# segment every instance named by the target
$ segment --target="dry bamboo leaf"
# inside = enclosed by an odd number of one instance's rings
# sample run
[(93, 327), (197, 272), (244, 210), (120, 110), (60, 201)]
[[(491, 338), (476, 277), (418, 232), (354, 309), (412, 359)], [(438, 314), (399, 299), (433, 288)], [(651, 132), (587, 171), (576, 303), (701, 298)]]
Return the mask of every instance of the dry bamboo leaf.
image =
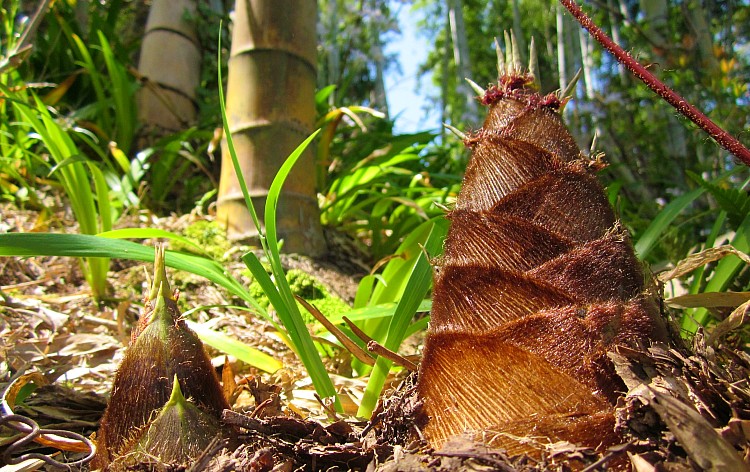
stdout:
[(651, 465), (646, 459), (639, 455), (628, 452), (628, 456), (635, 472), (655, 472), (656, 470), (655, 466)]
[(240, 391), (237, 387), (237, 384), (235, 380), (234, 370), (229, 360), (229, 357), (225, 355), (221, 376), (222, 390), (230, 405), (234, 405), (236, 400), (239, 395)]
[(332, 334), (336, 337), (349, 352), (362, 362), (368, 365), (375, 365), (375, 360), (370, 355), (354, 342), (336, 326), (332, 323), (315, 307), (299, 296), (295, 295), (295, 299)]
[(750, 292), (706, 292), (704, 293), (683, 295), (666, 299), (665, 303), (670, 306), (677, 308), (690, 308), (703, 307), (707, 308), (728, 307), (736, 307), (750, 300)]
[(670, 396), (648, 388), (650, 403), (689, 455), (703, 470), (734, 471), (750, 470), (737, 453), (694, 408)]
[(744, 325), (747, 322), (750, 315), (750, 300), (748, 300), (738, 307), (725, 319), (719, 323), (714, 328), (708, 335), (706, 342), (709, 346), (715, 346), (718, 341), (732, 331), (737, 329)]
[(418, 367), (408, 359), (386, 348), (373, 340), (368, 342), (367, 347), (369, 351), (379, 356), (386, 358), (395, 364), (403, 367), (410, 371), (416, 371)]
[(657, 279), (663, 283), (673, 279), (678, 278), (691, 272), (699, 267), (721, 259), (729, 255), (734, 255), (738, 257), (746, 263), (750, 265), (750, 256), (736, 249), (730, 245), (725, 245), (715, 248), (709, 248), (698, 253), (691, 255), (677, 263), (676, 267), (670, 271), (661, 273), (657, 275)]

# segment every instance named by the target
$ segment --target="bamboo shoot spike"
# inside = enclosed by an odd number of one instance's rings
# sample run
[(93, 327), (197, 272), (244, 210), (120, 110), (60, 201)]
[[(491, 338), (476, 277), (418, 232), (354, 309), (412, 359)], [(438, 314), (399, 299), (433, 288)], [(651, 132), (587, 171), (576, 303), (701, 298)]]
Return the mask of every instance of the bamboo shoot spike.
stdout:
[[(151, 290), (142, 310), (140, 321), (133, 329), (131, 342), (115, 375), (110, 400), (97, 433), (97, 453), (92, 467), (104, 468), (116, 461), (127, 460), (140, 447), (138, 443), (144, 438), (149, 429), (155, 414), (169, 405), (170, 398), (175, 399), (174, 379), (178, 377), (180, 389), (194, 404), (194, 409), (202, 411), (201, 415), (218, 423), (222, 410), (229, 408), (216, 374), (202, 343), (195, 333), (188, 328), (170, 291), (165, 268), (165, 249), (160, 245), (156, 247), (154, 274)], [(166, 447), (162, 452), (168, 453), (172, 446), (179, 446), (178, 438), (169, 441), (152, 443), (156, 449)], [(217, 427), (207, 433), (209, 439), (215, 435)]]
[(513, 75), (515, 72), (513, 68), (514, 64), (513, 57), (512, 43), (508, 31), (504, 31), (505, 55), (506, 75)]
[(419, 372), (417, 395), (422, 406), (415, 425), (433, 447), (439, 448), (453, 436), (468, 433), (510, 453), (541, 454), (538, 445), (564, 441), (601, 450), (623, 439), (615, 432), (614, 407), (624, 387), (606, 353), (616, 346), (641, 341), (664, 341), (667, 336), (660, 313), (626, 233), (618, 222), (594, 171), (601, 164), (584, 156), (557, 112), (562, 102), (554, 94), (543, 96), (530, 87), (529, 75), (520, 71), (519, 52), (511, 35), (506, 35), (506, 54), (510, 53), (509, 71), (481, 97), (488, 110), (483, 127), (466, 141), (473, 150), (454, 209), (446, 215), (451, 222), (440, 266), (434, 276), (433, 305)]
[(596, 146), (598, 143), (599, 134), (598, 136), (598, 130), (595, 130), (594, 133), (591, 144), (590, 148), (589, 153), (590, 156), (594, 156), (596, 152)]
[(511, 29), (510, 34), (512, 46), (513, 60), (513, 69), (515, 74), (521, 75), (523, 71), (521, 56), (521, 52), (518, 46), (516, 36), (515, 38), (515, 34)]
[(497, 59), (497, 65), (498, 79), (506, 74), (506, 66), (503, 52), (496, 37), (495, 36), (494, 41)]
[(528, 70), (533, 79), (533, 84), (537, 89), (541, 88), (541, 82), (539, 74), (539, 69), (537, 52), (534, 37), (531, 37), (529, 56), (529, 66)]
[(471, 87), (479, 97), (483, 97), (485, 95), (486, 91), (486, 90), (470, 79), (469, 78), (465, 78), (465, 79), (469, 84)]
[(463, 141), (465, 141), (467, 136), (462, 132), (456, 128), (447, 123), (443, 123), (443, 126), (447, 129), (452, 133)]
[(578, 81), (582, 75), (582, 70), (583, 69), (579, 68), (575, 75), (560, 94), (560, 98), (563, 99), (572, 95)]

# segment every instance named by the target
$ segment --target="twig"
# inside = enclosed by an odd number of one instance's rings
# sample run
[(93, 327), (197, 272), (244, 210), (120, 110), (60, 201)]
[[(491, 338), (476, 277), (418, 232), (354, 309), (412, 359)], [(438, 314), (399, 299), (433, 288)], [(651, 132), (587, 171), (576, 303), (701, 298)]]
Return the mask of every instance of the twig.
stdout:
[(610, 38), (585, 14), (574, 0), (560, 0), (560, 2), (595, 39), (622, 64), (651, 89), (681, 113), (709, 134), (712, 138), (746, 165), (750, 166), (750, 151), (735, 138), (717, 125), (704, 114), (671, 89), (650, 72)]
[(415, 371), (419, 368), (417, 365), (408, 359), (386, 348), (370, 337), (359, 328), (350, 320), (346, 316), (342, 317), (354, 334), (366, 343), (368, 351), (390, 360), (396, 364), (401, 366), (410, 371)]
[(358, 338), (366, 343), (373, 341), (374, 340), (370, 337), (348, 318), (344, 315), (342, 318), (351, 330)]
[(318, 321), (335, 337), (339, 340), (346, 349), (360, 361), (368, 365), (374, 365), (375, 361), (368, 352), (364, 351), (360, 346), (355, 343), (344, 333), (324, 316), (318, 309), (302, 298), (294, 294), (295, 299)]
[(417, 371), (418, 366), (406, 358), (390, 350), (373, 340), (367, 343), (368, 350), (393, 362), (394, 363), (403, 367), (410, 371)]

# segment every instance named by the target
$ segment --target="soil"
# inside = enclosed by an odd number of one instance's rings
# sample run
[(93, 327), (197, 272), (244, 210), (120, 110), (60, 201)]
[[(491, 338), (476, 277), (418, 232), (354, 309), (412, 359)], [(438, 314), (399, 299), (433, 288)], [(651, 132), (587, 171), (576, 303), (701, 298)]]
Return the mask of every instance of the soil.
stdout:
[[(240, 387), (232, 410), (225, 411), (223, 421), (233, 433), (216, 439), (193, 465), (141, 463), (132, 470), (207, 470), (218, 471), (367, 470), (396, 471), (498, 470), (502, 471), (630, 469), (640, 471), (722, 470), (728, 464), (747, 468), (750, 461), (750, 356), (728, 340), (716, 346), (707, 346), (700, 332), (691, 347), (635, 346), (609, 354), (630, 391), (620, 401), (617, 411), (618, 427), (626, 441), (616, 447), (598, 452), (567, 443), (544, 444), (539, 454), (509, 457), (504, 451), (487, 447), (471, 436), (456, 437), (439, 450), (432, 450), (413, 425), (418, 405), (414, 392), (415, 375), (394, 377), (371, 423), (354, 416), (367, 380), (348, 377), (349, 353), (336, 351), (326, 365), (344, 399), (345, 414), (337, 414), (317, 400), (303, 367), (267, 322), (237, 310), (218, 307), (192, 313), (194, 321), (211, 321), (212, 326), (281, 360), (285, 367), (271, 376), (230, 358), (230, 366)], [(46, 257), (42, 258), (0, 258), (0, 384), (8, 407), (44, 428), (68, 431), (87, 437), (95, 433), (118, 364), (141, 306), (150, 265), (114, 259), (109, 277), (112, 297), (98, 304), (93, 301), (78, 264), (69, 258)], [(312, 260), (299, 256), (284, 256), (284, 264), (312, 275), (344, 300), (353, 300), (358, 279), (372, 266), (349, 238), (329, 231), (331, 254), (326, 260)], [(21, 441), (26, 435), (4, 426), (0, 430), (0, 458), (8, 464), (29, 458), (29, 469), (53, 467), (45, 457), (65, 465), (82, 459), (86, 452), (59, 451), (60, 441), (51, 447)], [(77, 227), (69, 214), (28, 211), (4, 204), (0, 208), (1, 232), (32, 231), (75, 232)], [(239, 304), (223, 290), (204, 280), (169, 270), (181, 292), (181, 308)], [(158, 218), (145, 212), (129, 216), (121, 225), (149, 226), (180, 232), (197, 221), (210, 221), (213, 217), (196, 213), (179, 217)], [(242, 262), (227, 262), (227, 268), (245, 282)], [(33, 382), (39, 387), (27, 398), (15, 388)], [(225, 364), (223, 354), (210, 351), (218, 370)], [(411, 342), (403, 354), (418, 354), (419, 342)]]

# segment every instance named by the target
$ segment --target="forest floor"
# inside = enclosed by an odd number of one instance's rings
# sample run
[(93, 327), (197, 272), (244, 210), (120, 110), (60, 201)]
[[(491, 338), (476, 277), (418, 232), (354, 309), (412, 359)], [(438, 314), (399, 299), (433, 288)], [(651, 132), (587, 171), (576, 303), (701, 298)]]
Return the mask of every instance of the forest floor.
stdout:
[[(545, 445), (539, 454), (508, 457), (503, 451), (487, 447), (467, 436), (454, 439), (437, 452), (409, 434), (415, 403), (411, 378), (401, 375), (392, 377), (384, 405), (372, 424), (355, 417), (356, 407), (365, 389), (366, 379), (351, 378), (348, 353), (342, 352), (327, 359), (327, 368), (342, 396), (345, 414), (337, 414), (317, 399), (305, 369), (267, 322), (237, 310), (220, 307), (238, 303), (222, 289), (199, 277), (168, 270), (170, 280), (180, 291), (181, 308), (214, 307), (191, 314), (192, 320), (206, 323), (282, 361), (285, 367), (272, 375), (263, 373), (231, 359), (235, 379), (243, 386), (226, 420), (241, 432), (212, 444), (189, 470), (505, 470), (607, 470), (613, 467), (642, 471), (665, 470), (700, 470), (721, 465), (727, 446), (750, 464), (750, 356), (740, 350), (706, 347), (699, 336), (692, 350), (654, 346), (634, 348), (611, 354), (617, 370), (631, 391), (618, 406), (618, 425), (625, 439), (622, 445), (605, 451), (584, 450), (568, 443)], [(74, 431), (88, 437), (96, 431), (114, 375), (143, 302), (152, 265), (113, 259), (110, 270), (111, 298), (95, 304), (77, 262), (69, 257), (0, 258), (0, 387), (5, 391), (12, 377), (19, 387), (31, 381), (40, 386), (14, 410), (47, 428)], [(347, 302), (353, 299), (358, 276), (366, 272), (366, 262), (356, 262), (355, 250), (340, 241), (333, 243), (341, 257), (318, 262), (299, 257), (285, 257), (286, 265), (311, 274)], [(54, 214), (24, 210), (5, 204), (0, 206), (0, 232), (76, 231), (75, 221), (63, 211)], [(82, 458), (82, 452), (62, 452), (32, 443), (19, 448), (12, 431), (0, 428), (0, 453), (7, 464), (30, 452), (46, 454), (63, 464)], [(156, 227), (180, 233), (195, 222), (212, 218), (198, 214), (159, 218), (143, 213), (126, 218), (124, 225)], [(236, 251), (236, 262), (227, 267), (239, 279), (249, 283)], [(184, 470), (179, 466), (144, 464), (141, 470)], [(208, 349), (218, 369), (224, 364), (224, 355)], [(2, 470), (33, 470), (45, 464), (29, 458), (28, 467)], [(404, 354), (416, 353), (418, 341), (412, 340)], [(676, 397), (680, 402), (671, 402), (666, 396)]]

